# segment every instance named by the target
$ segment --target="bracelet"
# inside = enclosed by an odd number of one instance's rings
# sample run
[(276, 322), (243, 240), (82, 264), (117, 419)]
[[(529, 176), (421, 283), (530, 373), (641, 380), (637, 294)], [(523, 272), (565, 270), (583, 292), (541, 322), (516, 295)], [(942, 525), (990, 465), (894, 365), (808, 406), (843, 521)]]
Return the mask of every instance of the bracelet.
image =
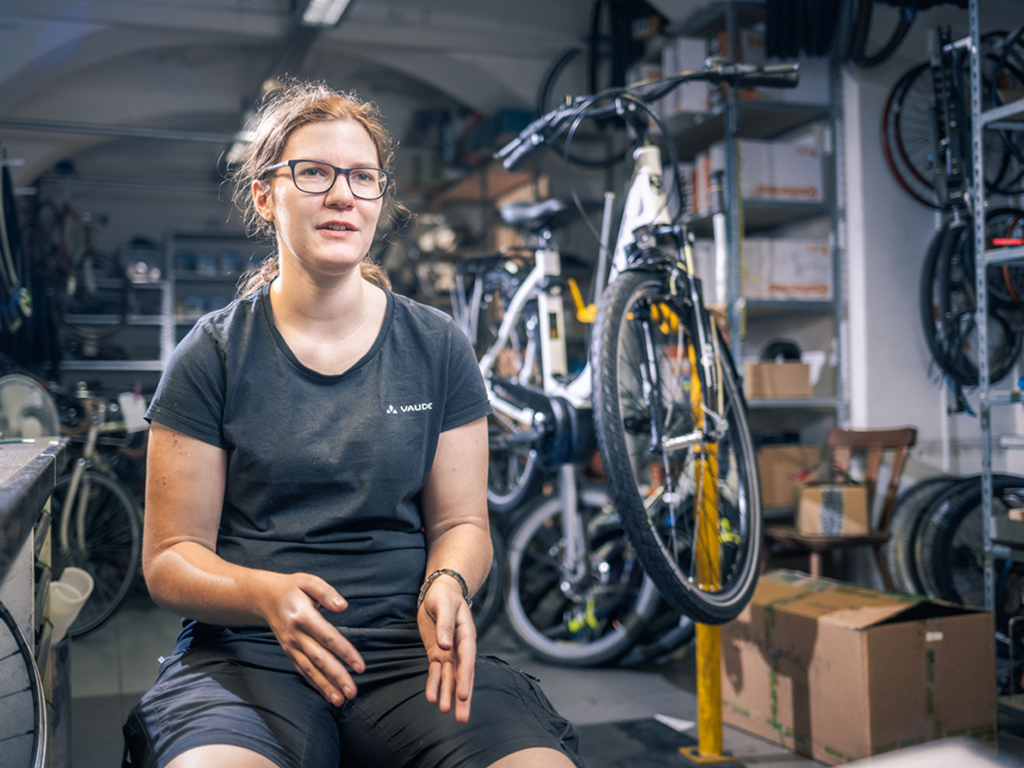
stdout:
[(423, 583), (420, 590), (417, 605), (417, 610), (421, 607), (428, 590), (435, 580), (442, 575), (447, 575), (452, 577), (458, 581), (461, 587), (464, 599), (466, 600), (468, 606), (472, 607), (472, 600), (469, 595), (468, 587), (464, 579), (457, 571), (447, 568), (442, 568), (435, 571), (428, 576)]

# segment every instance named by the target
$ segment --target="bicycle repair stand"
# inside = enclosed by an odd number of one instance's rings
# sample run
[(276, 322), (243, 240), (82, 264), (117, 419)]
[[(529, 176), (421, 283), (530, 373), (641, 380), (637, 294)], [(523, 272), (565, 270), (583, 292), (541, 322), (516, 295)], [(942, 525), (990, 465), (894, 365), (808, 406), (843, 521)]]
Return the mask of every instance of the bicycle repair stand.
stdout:
[[(696, 747), (681, 747), (678, 751), (695, 764), (715, 764), (735, 761), (735, 757), (723, 751), (721, 689), (721, 626), (696, 623), (695, 631), (697, 690), (697, 719), (698, 743)], [(696, 576), (702, 588), (718, 589), (720, 585), (718, 493), (717, 488), (718, 467), (717, 444), (708, 444), (702, 450), (703, 455), (699, 459), (705, 490), (700, 496), (697, 525)], [(700, 541), (708, 542), (709, 546), (700, 546)]]

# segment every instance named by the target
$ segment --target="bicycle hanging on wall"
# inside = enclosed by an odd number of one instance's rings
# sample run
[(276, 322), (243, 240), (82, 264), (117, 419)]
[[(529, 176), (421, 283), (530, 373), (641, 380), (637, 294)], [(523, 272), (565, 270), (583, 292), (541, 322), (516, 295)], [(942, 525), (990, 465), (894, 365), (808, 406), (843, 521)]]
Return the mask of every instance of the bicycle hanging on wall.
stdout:
[[(593, 402), (593, 419), (612, 498), (645, 569), (668, 602), (700, 623), (719, 624), (737, 616), (752, 595), (760, 565), (761, 539), (760, 495), (746, 408), (727, 346), (703, 302), (701, 284), (694, 274), (690, 232), (670, 211), (660, 147), (651, 141), (651, 123), (667, 131), (649, 106), (686, 81), (701, 80), (738, 86), (793, 87), (798, 77), (794, 65), (756, 67), (712, 59), (705, 68), (577, 98), (538, 119), (496, 154), (510, 170), (541, 146), (561, 142), (565, 157), (581, 123), (587, 119), (622, 119), (639, 139), (607, 285), (598, 307), (587, 366), (571, 383), (567, 393)], [(503, 408), (504, 393), (492, 388), (492, 406)], [(665, 142), (672, 169), (678, 166), (673, 143)]]

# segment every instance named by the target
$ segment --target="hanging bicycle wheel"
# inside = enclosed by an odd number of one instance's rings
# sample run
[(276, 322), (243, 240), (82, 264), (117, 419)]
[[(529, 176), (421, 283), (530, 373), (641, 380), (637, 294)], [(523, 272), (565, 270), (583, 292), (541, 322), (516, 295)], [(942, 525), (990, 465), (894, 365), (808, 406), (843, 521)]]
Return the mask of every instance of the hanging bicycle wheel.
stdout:
[(93, 591), (68, 631), (69, 636), (81, 635), (99, 626), (114, 612), (130, 588), (140, 563), (141, 535), (138, 511), (130, 495), (119, 483), (99, 472), (83, 471), (76, 497), (79, 501), (64, 522), (65, 505), (72, 474), (66, 475), (58, 480), (51, 498), (54, 526), (54, 576), (58, 579), (66, 566), (74, 566), (87, 571), (95, 581)]
[(0, 680), (4, 680), (4, 688), (0, 695), (0, 768), (41, 768), (46, 762), (46, 717), (45, 698), (39, 671), (36, 665), (33, 652), (19, 626), (6, 607), (0, 602)]
[(610, 662), (629, 651), (658, 606), (659, 596), (654, 584), (644, 574), (635, 550), (623, 530), (620, 518), (604, 486), (584, 485), (580, 490), (577, 511), (585, 549), (581, 563), (566, 562), (562, 500), (559, 495), (543, 496), (518, 524), (508, 541), (506, 584), (506, 613), (515, 636), (541, 661), (572, 666), (593, 666)]
[(594, 410), (598, 439), (612, 495), (623, 516), (623, 525), (638, 549), (645, 568), (667, 601), (700, 623), (721, 624), (737, 616), (749, 600), (757, 583), (762, 543), (762, 527), (758, 478), (744, 404), (725, 345), (719, 342), (720, 358), (713, 361), (718, 382), (708, 381), (703, 368), (698, 323), (703, 325), (703, 338), (711, 340), (711, 323), (670, 290), (664, 275), (628, 270), (615, 280), (601, 302), (593, 338), (592, 365), (595, 375)]

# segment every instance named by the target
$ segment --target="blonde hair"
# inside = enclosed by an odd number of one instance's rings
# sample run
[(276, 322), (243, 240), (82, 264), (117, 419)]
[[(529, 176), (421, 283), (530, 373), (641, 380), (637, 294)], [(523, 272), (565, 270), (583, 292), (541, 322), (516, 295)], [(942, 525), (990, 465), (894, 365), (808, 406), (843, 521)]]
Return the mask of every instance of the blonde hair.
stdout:
[[(273, 223), (265, 220), (258, 212), (251, 191), (253, 182), (261, 178), (265, 168), (279, 161), (288, 141), (297, 129), (313, 123), (341, 120), (353, 121), (365, 129), (373, 142), (382, 168), (389, 171), (393, 170), (394, 146), (375, 104), (361, 100), (353, 94), (340, 93), (322, 82), (287, 79), (279, 82), (279, 86), (266, 95), (256, 117), (251, 140), (246, 150), (243, 163), (232, 176), (234, 187), (233, 200), (243, 215), (248, 235), (264, 239), (274, 239), (276, 231)], [(258, 267), (243, 274), (239, 282), (239, 295), (246, 295), (274, 279), (280, 272), (279, 254), (274, 254), (263, 261)], [(384, 269), (370, 260), (368, 254), (360, 265), (362, 277), (383, 288), (390, 288), (390, 281)], [(381, 221), (388, 221), (397, 209), (405, 209), (394, 198), (394, 184), (390, 184), (384, 198)]]

